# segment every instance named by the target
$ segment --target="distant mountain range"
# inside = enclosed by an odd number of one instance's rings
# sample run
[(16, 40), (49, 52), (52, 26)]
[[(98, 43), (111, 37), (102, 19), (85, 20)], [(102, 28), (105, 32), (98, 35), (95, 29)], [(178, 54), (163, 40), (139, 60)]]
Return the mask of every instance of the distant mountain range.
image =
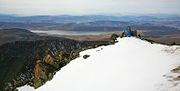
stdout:
[(180, 16), (113, 16), (97, 15), (93, 15), (77, 16), (62, 15), (58, 16), (23, 16), (25, 17), (21, 16), (4, 15), (0, 15), (0, 22), (8, 22), (29, 23), (80, 23), (85, 22), (102, 21), (122, 21), (126, 22), (133, 21), (144, 21), (161, 20), (176, 20), (180, 21)]
[(0, 15), (0, 29), (18, 28), (32, 30), (54, 30), (73, 31), (83, 32), (92, 31), (103, 31), (107, 32), (111, 31), (115, 32), (116, 31), (122, 31), (125, 27), (130, 26), (135, 30), (141, 31), (147, 36), (173, 36), (179, 34), (180, 34), (180, 16), (154, 16), (124, 16), (120, 17), (116, 16), (110, 16), (96, 15), (76, 16), (60, 15), (62, 16), (28, 16), (24, 17), (20, 16)]
[(79, 22), (77, 23), (88, 22), (95, 21), (110, 20), (119, 20), (119, 17), (113, 16), (103, 16), (99, 15), (85, 16), (69, 16), (65, 15), (59, 16), (30, 16), (26, 17), (12, 16), (0, 15), (0, 21), (3, 22), (11, 22), (26, 23), (75, 23)]

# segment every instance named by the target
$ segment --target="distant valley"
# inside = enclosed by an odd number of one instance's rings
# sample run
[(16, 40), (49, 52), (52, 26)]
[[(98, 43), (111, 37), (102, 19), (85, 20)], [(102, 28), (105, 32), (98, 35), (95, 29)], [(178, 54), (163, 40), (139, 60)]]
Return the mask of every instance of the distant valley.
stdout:
[(1, 29), (14, 28), (19, 28), (33, 30), (41, 30), (45, 31), (56, 30), (70, 31), (70, 35), (72, 34), (71, 32), (79, 33), (80, 32), (84, 33), (93, 32), (111, 32), (122, 31), (125, 27), (130, 26), (135, 30), (141, 31), (145, 36), (155, 37), (168, 36), (177, 36), (177, 34), (180, 34), (180, 17), (178, 16), (120, 16), (122, 17), (114, 16), (103, 16), (99, 15), (85, 16), (35, 16), (25, 17), (11, 16), (1, 15), (0, 20), (0, 27)]

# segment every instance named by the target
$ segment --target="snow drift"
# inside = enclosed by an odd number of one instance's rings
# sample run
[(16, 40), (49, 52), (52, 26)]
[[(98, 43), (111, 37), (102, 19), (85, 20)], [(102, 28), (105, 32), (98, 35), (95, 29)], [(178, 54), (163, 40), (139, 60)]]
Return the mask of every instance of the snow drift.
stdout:
[[(43, 86), (35, 90), (38, 91), (180, 91), (180, 86), (179, 81), (175, 81), (167, 77), (170, 76), (176, 76), (180, 74), (174, 74), (170, 71), (180, 65), (180, 48), (177, 46), (170, 47), (168, 46), (157, 44), (152, 44), (148, 42), (135, 38), (118, 38), (119, 42), (114, 45), (104, 46), (97, 48), (84, 51), (80, 53), (81, 57), (74, 60), (66, 66), (61, 69), (54, 77), (51, 81), (48, 82)], [(91, 57), (85, 59), (81, 56), (87, 54)], [(19, 91), (23, 91), (26, 87), (21, 87)], [(175, 52), (171, 52), (172, 49)]]

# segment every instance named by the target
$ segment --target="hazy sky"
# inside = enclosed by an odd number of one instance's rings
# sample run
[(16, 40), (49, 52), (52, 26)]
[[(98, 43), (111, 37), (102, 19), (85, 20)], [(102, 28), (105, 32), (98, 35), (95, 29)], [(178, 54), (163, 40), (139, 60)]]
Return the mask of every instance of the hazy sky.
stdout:
[(180, 0), (0, 0), (0, 14), (7, 14), (26, 15), (75, 15), (102, 14), (126, 15), (133, 14), (138, 14), (142, 15), (149, 14), (176, 14), (180, 15)]

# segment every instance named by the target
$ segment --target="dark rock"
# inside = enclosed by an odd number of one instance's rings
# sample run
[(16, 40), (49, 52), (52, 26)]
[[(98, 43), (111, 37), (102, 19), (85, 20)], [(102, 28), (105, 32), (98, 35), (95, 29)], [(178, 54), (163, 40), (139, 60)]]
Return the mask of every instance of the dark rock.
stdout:
[(178, 67), (172, 70), (172, 72), (176, 73), (180, 73), (180, 66), (178, 66)]
[(116, 34), (112, 34), (110, 40), (111, 38), (112, 43), (116, 43), (115, 42), (119, 36)]
[(176, 43), (174, 42), (170, 45), (176, 45)]
[(86, 59), (91, 56), (89, 55), (87, 55), (87, 54), (82, 57), (85, 59)]

